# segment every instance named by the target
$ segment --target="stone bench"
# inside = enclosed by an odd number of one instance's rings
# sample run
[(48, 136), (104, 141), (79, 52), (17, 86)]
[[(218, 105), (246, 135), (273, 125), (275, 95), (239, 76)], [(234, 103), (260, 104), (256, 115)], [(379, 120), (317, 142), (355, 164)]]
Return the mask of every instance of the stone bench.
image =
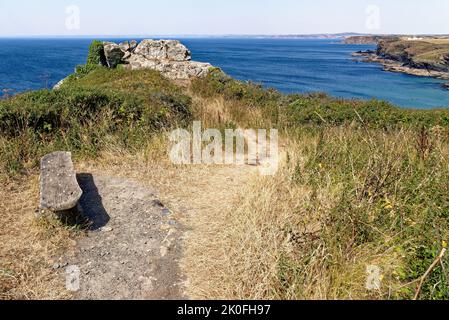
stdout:
[(78, 183), (70, 152), (54, 152), (42, 158), (40, 165), (41, 172), (40, 177), (40, 197), (39, 216), (48, 211), (58, 214), (69, 212), (72, 212), (77, 209), (78, 203), (83, 193)]

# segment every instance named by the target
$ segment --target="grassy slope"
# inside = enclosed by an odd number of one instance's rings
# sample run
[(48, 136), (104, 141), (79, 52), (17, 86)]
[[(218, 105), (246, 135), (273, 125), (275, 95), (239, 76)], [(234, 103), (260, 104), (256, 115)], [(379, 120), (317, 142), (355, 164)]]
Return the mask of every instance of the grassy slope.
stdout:
[[(178, 125), (187, 125), (192, 119), (202, 119), (209, 127), (275, 127), (281, 130), (288, 161), (275, 178), (256, 181), (218, 228), (214, 242), (217, 247), (226, 247), (228, 255), (209, 261), (207, 255), (198, 259), (216, 267), (206, 283), (213, 286), (217, 297), (261, 298), (409, 298), (413, 296), (416, 283), (408, 284), (421, 276), (437, 255), (448, 238), (449, 191), (447, 183), (449, 176), (449, 110), (423, 111), (402, 110), (383, 102), (371, 101), (366, 102), (335, 99), (320, 94), (284, 96), (273, 90), (267, 91), (255, 85), (238, 82), (216, 73), (205, 79), (195, 81), (189, 89), (182, 89), (166, 81), (156, 72), (99, 69), (78, 80), (71, 80), (59, 91), (41, 91), (28, 93), (0, 102), (0, 170), (3, 186), (12, 186), (16, 178), (35, 171), (40, 156), (56, 149), (71, 150), (77, 159), (99, 157), (103, 149), (111, 145), (133, 154), (150, 147), (149, 138)], [(448, 274), (439, 266), (425, 284), (422, 298), (449, 299)], [(382, 266), (385, 286), (378, 292), (366, 291), (365, 286), (365, 268), (370, 264)], [(242, 264), (248, 256), (252, 257), (251, 264)]]
[[(447, 180), (449, 176), (447, 111), (418, 111), (402, 110), (378, 101), (364, 102), (332, 99), (324, 95), (300, 96), (280, 96), (273, 92), (266, 92), (257, 87), (226, 80), (218, 76), (214, 79), (200, 80), (193, 84), (193, 91), (203, 97), (213, 100), (224, 96), (222, 109), (227, 121), (243, 121), (243, 126), (262, 125), (278, 127), (283, 133), (287, 162), (275, 178), (257, 180), (243, 196), (239, 204), (226, 218), (227, 226), (218, 226), (215, 234), (222, 235), (221, 241), (209, 239), (217, 245), (230, 249), (223, 258), (215, 257), (216, 263), (209, 258), (202, 268), (212, 265), (211, 274), (225, 275), (210, 284), (209, 291), (222, 287), (222, 283), (229, 283), (217, 297), (240, 298), (322, 299), (347, 298), (412, 298), (415, 291), (417, 279), (424, 274), (449, 238), (448, 212), (449, 205)], [(449, 298), (448, 275), (440, 266), (425, 284), (422, 298), (443, 299)], [(384, 286), (380, 291), (366, 291), (366, 269), (369, 264), (383, 268)], [(258, 109), (262, 120), (234, 113), (250, 105)], [(201, 287), (200, 292), (209, 290)]]

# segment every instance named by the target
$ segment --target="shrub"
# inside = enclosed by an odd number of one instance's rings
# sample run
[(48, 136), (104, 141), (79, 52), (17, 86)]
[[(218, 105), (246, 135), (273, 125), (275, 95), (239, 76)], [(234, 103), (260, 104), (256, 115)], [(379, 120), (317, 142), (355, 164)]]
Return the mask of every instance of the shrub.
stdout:
[(87, 61), (87, 65), (97, 65), (106, 66), (106, 59), (104, 51), (104, 46), (102, 42), (97, 40), (94, 40), (91, 44), (89, 48), (89, 51)]
[[(167, 82), (163, 82), (158, 74), (148, 71), (132, 73), (128, 71), (120, 71), (101, 68), (90, 72), (84, 77), (68, 83), (58, 90), (45, 90), (33, 91), (0, 101), (0, 151), (3, 155), (0, 159), (0, 174), (14, 175), (28, 165), (35, 166), (40, 157), (49, 152), (60, 149), (71, 151), (75, 154), (94, 155), (103, 148), (105, 139), (112, 138), (120, 141), (130, 148), (141, 145), (153, 133), (163, 127), (168, 128), (190, 119), (190, 98), (182, 94)], [(114, 83), (124, 77), (130, 76), (127, 83), (131, 85), (141, 84), (139, 74), (144, 78), (162, 83), (157, 95), (150, 87), (144, 86), (140, 89), (131, 90), (123, 89), (121, 85)], [(132, 75), (138, 76), (133, 84)]]
[(75, 70), (75, 74), (77, 78), (83, 77), (95, 70), (102, 67), (100, 65), (88, 64), (85, 65), (78, 65)]
[(72, 81), (81, 78), (98, 69), (102, 67), (107, 65), (106, 59), (104, 51), (104, 46), (102, 42), (94, 39), (90, 45), (86, 65), (78, 65), (75, 69), (75, 74), (69, 77), (68, 81)]

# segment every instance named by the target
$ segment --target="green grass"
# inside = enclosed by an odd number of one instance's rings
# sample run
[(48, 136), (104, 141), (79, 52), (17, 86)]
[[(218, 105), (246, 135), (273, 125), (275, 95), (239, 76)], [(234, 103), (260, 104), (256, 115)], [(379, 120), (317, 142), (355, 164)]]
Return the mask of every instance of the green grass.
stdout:
[[(435, 132), (414, 130), (403, 130), (386, 133), (378, 129), (361, 130), (344, 126), (339, 129), (319, 128), (300, 132), (298, 139), (315, 141), (304, 152), (307, 158), (305, 165), (299, 165), (292, 179), (300, 186), (306, 186), (312, 189), (310, 208), (325, 222), (318, 238), (311, 243), (312, 249), (321, 244), (326, 248), (325, 254), (333, 255), (331, 260), (322, 257), (330, 272), (347, 276), (344, 285), (334, 285), (338, 290), (334, 293), (336, 297), (345, 298), (345, 285), (350, 288), (353, 284), (347, 271), (352, 269), (362, 261), (380, 265), (389, 287), (384, 286), (383, 298), (412, 299), (417, 283), (401, 288), (401, 285), (415, 281), (423, 275), (442, 250), (443, 242), (449, 240), (449, 185), (448, 137)], [(421, 295), (422, 299), (449, 299), (448, 273), (439, 266), (426, 282)], [(319, 192), (330, 189), (337, 190), (335, 200), (324, 205)], [(397, 265), (389, 270), (392, 256)], [(362, 264), (360, 272), (365, 272)]]

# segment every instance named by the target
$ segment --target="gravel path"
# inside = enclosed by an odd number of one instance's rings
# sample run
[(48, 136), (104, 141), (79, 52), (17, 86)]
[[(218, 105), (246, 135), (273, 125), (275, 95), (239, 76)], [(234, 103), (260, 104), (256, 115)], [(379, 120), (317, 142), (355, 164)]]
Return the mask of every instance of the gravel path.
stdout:
[[(183, 280), (178, 269), (181, 252), (181, 239), (182, 227), (173, 215), (154, 195), (153, 191), (132, 181), (124, 179), (86, 174), (81, 174), (77, 176), (84, 193), (80, 203), (84, 213), (92, 223), (88, 235), (79, 241), (76, 252), (63, 259), (63, 266), (76, 266), (80, 271), (80, 290), (74, 294), (74, 299), (105, 299), (109, 300), (136, 299), (183, 299)], [(67, 269), (61, 268), (61, 274)]]

